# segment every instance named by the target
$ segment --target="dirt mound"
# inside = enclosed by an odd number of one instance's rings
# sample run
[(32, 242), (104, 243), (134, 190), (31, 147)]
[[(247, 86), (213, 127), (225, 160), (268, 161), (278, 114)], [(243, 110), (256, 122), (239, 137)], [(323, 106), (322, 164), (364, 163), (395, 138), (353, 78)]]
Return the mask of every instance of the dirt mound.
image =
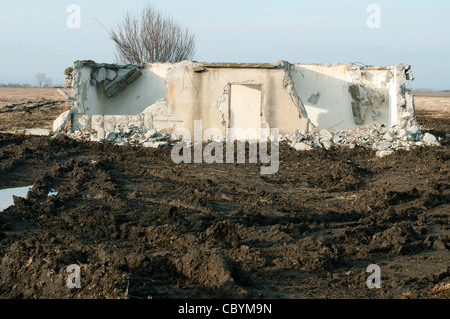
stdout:
[(318, 186), (330, 191), (348, 191), (355, 190), (362, 186), (366, 175), (370, 175), (370, 172), (354, 164), (349, 160), (342, 162), (332, 162), (326, 171), (322, 172), (319, 176), (309, 176), (307, 180), (311, 186)]
[(232, 276), (232, 266), (228, 260), (215, 251), (210, 251), (198, 249), (193, 249), (181, 257), (181, 259), (176, 260), (175, 263), (177, 270), (191, 281), (205, 287), (220, 288), (226, 285), (229, 286), (233, 286), (234, 284)]
[(239, 247), (240, 243), (240, 237), (235, 228), (229, 221), (222, 221), (213, 225), (206, 230), (206, 240), (209, 241), (224, 245), (226, 247), (235, 247), (233, 248)]
[[(127, 285), (127, 277), (117, 269), (103, 260), (99, 260), (88, 247), (75, 241), (50, 233), (45, 233), (32, 238), (25, 238), (11, 243), (8, 248), (3, 251), (3, 256), (0, 262), (1, 284), (0, 293), (6, 298), (118, 298), (122, 297)], [(68, 277), (67, 266), (74, 263), (79, 264), (83, 275), (81, 283), (85, 288), (82, 293), (76, 289), (67, 289), (67, 283)]]

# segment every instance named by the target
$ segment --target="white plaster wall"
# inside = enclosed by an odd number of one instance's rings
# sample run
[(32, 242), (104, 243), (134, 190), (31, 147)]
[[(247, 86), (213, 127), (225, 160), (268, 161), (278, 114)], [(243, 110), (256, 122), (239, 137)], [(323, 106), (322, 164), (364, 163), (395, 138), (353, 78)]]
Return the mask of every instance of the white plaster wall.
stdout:
[[(395, 80), (396, 79), (395, 74), (396, 73), (395, 66), (388, 66), (384, 67), (364, 68), (361, 75), (361, 81), (364, 86), (370, 90), (375, 90), (383, 94), (385, 100), (379, 108), (375, 109), (369, 109), (368, 115), (364, 124), (383, 124), (387, 126), (395, 125), (397, 123), (393, 123), (390, 115), (392, 110), (396, 110), (397, 104), (392, 101), (397, 99), (396, 98), (395, 88), (397, 84)], [(374, 117), (374, 111), (378, 111), (382, 114)]]
[[(297, 92), (304, 104), (311, 122), (320, 128), (333, 128), (337, 129), (346, 128), (352, 128), (356, 126), (354, 122), (351, 107), (351, 97), (348, 91), (348, 83), (352, 81), (344, 65), (331, 67), (313, 64), (296, 64), (291, 76), (296, 85)], [(307, 101), (312, 94), (316, 94), (319, 92), (320, 96), (315, 105)]]
[[(90, 85), (89, 83), (91, 75), (91, 68), (82, 68), (78, 69), (74, 76), (73, 82), (72, 95), (75, 99), (73, 103), (73, 107), (78, 113), (85, 114), (89, 108), (89, 104), (88, 96), (90, 89)], [(95, 102), (94, 100), (90, 103)]]
[(389, 102), (389, 108), (390, 108), (388, 116), (389, 116), (389, 124), (390, 126), (399, 124), (398, 123), (398, 119), (397, 112), (398, 114), (397, 105), (397, 96), (396, 98), (397, 90), (397, 73), (395, 70), (393, 78), (393, 83), (390, 84), (389, 89), (389, 93), (390, 97)]
[[(279, 129), (282, 135), (290, 133), (296, 129), (302, 130), (307, 127), (306, 119), (300, 118), (298, 110), (283, 85), (286, 75), (285, 69), (245, 68), (207, 68), (201, 72), (196, 72), (192, 69), (193, 63), (188, 61), (177, 64), (146, 64), (142, 70), (143, 75), (130, 85), (116, 97), (108, 99), (103, 92), (103, 88), (89, 85), (91, 68), (82, 68), (77, 74), (74, 89), (78, 92), (74, 106), (81, 114), (96, 115), (132, 115), (140, 113), (160, 99), (167, 99), (168, 110), (174, 118), (180, 119), (180, 125), (192, 131), (194, 120), (203, 119), (203, 130), (212, 127), (220, 128), (225, 135), (225, 129), (228, 125), (228, 85), (235, 83), (262, 84), (262, 116), (260, 124)], [(299, 63), (292, 66), (290, 76), (295, 84), (295, 88), (305, 106), (311, 122), (321, 129), (343, 129), (356, 127), (351, 105), (352, 98), (348, 90), (349, 83), (358, 83), (369, 91), (383, 92), (385, 100), (378, 110), (379, 115), (373, 119), (373, 110), (369, 109), (364, 124), (381, 123), (387, 125), (397, 124), (398, 97), (401, 91), (399, 87), (403, 74), (397, 74), (398, 70), (397, 66), (378, 67), (359, 67), (352, 64), (311, 64)], [(310, 96), (319, 92), (321, 96), (314, 102), (309, 102)]]
[[(322, 129), (340, 129), (353, 128), (358, 126), (354, 120), (351, 104), (352, 98), (348, 90), (349, 83), (358, 83), (369, 90), (375, 90), (384, 94), (385, 100), (377, 110), (369, 109), (364, 124), (380, 124), (391, 125), (391, 108), (397, 105), (391, 101), (396, 99), (395, 84), (394, 72), (391, 67), (375, 68), (363, 68), (361, 73), (358, 68), (349, 72), (348, 68), (349, 64), (296, 64), (292, 75), (293, 80), (296, 84), (296, 89), (305, 106), (309, 117), (313, 124)], [(320, 95), (315, 104), (308, 101), (312, 94), (317, 94), (319, 91)], [(378, 114), (376, 117), (374, 111)]]
[(112, 115), (138, 114), (161, 98), (166, 98), (166, 83), (165, 78), (167, 70), (171, 64), (145, 64), (143, 69), (141, 70), (142, 74), (138, 79), (131, 84), (123, 91), (116, 96), (108, 99), (104, 93), (101, 85), (89, 86), (87, 93), (85, 107), (86, 105), (86, 114), (97, 115), (95, 114)]
[(203, 130), (214, 127), (220, 129), (224, 136), (229, 123), (228, 100), (228, 84), (262, 84), (262, 111), (264, 119), (261, 119), (260, 125), (267, 125), (271, 128), (279, 128), (281, 135), (290, 133), (296, 129), (302, 130), (306, 128), (307, 120), (299, 117), (299, 112), (289, 95), (283, 87), (284, 70), (280, 69), (246, 68), (208, 68), (202, 72), (194, 72), (188, 68), (173, 68), (168, 75), (171, 79), (168, 84), (168, 96), (167, 100), (173, 115), (184, 120), (183, 127), (193, 132), (194, 120), (203, 119)]

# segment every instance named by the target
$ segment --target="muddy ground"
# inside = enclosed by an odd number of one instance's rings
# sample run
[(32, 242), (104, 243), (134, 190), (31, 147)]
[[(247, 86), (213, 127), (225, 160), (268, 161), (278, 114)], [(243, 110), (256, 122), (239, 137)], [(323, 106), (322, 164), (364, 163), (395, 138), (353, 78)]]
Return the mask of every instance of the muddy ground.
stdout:
[[(15, 129), (28, 128), (42, 128), (52, 130), (53, 122), (58, 115), (71, 108), (69, 101), (54, 88), (47, 87), (43, 88), (34, 87), (24, 88), (0, 87), (0, 132), (8, 132), (13, 133)], [(72, 90), (65, 88), (58, 89), (70, 94)]]
[[(404, 151), (379, 159), (370, 151), (346, 148), (297, 152), (285, 144), (280, 145), (280, 168), (276, 175), (260, 175), (260, 164), (173, 164), (169, 148), (151, 149), (75, 141), (63, 136), (55, 138), (0, 134), (0, 189), (34, 184), (26, 199), (16, 197), (14, 205), (0, 212), (0, 298), (397, 298), (450, 298), (449, 249), (450, 180), (449, 175), (450, 140), (444, 137), (450, 130), (450, 116), (421, 110), (417, 115), (425, 128), (443, 139), (442, 146)], [(365, 283), (370, 274), (365, 270), (372, 263), (381, 268), (381, 289), (369, 289)], [(67, 266), (78, 264), (81, 270), (81, 288), (67, 288)], [(57, 196), (46, 196), (51, 189), (58, 190)]]

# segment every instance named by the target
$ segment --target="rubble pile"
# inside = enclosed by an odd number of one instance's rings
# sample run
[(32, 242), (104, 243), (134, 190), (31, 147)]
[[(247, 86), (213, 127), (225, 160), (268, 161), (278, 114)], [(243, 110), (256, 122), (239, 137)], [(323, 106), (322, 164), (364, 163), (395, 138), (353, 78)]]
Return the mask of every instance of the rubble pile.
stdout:
[(167, 133), (163, 134), (154, 129), (148, 130), (134, 125), (130, 125), (121, 130), (116, 132), (114, 131), (106, 132), (103, 137), (91, 131), (70, 131), (66, 134), (72, 138), (85, 141), (101, 142), (110, 142), (117, 145), (126, 146), (131, 146), (129, 145), (158, 148), (170, 145), (166, 142), (171, 138)]
[[(370, 150), (376, 151), (376, 156), (381, 157), (392, 154), (396, 150), (409, 150), (416, 147), (425, 146), (441, 146), (439, 140), (433, 135), (429, 133), (424, 133), (418, 126), (414, 125), (405, 130), (399, 126), (387, 127), (380, 125), (365, 125), (353, 129), (337, 130), (315, 129), (300, 132), (297, 130), (292, 133), (280, 137), (279, 141), (288, 143), (290, 146), (298, 151), (307, 151), (317, 148), (323, 148), (328, 150), (334, 147), (347, 147), (351, 148), (359, 147)], [(102, 132), (78, 130), (74, 131), (70, 130), (66, 134), (72, 138), (85, 141), (101, 142), (109, 142), (117, 145), (126, 146), (139, 146), (157, 148), (169, 146), (169, 140), (173, 138), (167, 133), (162, 133), (153, 128), (149, 130), (144, 127), (135, 125), (129, 125), (118, 131)], [(221, 136), (215, 136), (212, 140), (216, 142), (225, 142), (225, 137)], [(175, 140), (179, 140), (175, 136)]]
[(439, 146), (440, 143), (436, 137), (429, 133), (423, 133), (418, 126), (414, 125), (406, 129), (399, 126), (387, 127), (380, 125), (369, 125), (357, 127), (353, 129), (339, 130), (320, 130), (314, 129), (307, 132), (305, 131), (300, 132), (297, 130), (290, 134), (284, 136), (279, 140), (289, 142), (290, 146), (300, 151), (307, 151), (318, 147), (328, 149), (339, 146), (344, 146), (352, 148), (357, 147), (374, 150), (377, 152), (377, 156), (381, 157), (392, 154), (396, 150), (409, 150), (415, 147), (426, 146)]

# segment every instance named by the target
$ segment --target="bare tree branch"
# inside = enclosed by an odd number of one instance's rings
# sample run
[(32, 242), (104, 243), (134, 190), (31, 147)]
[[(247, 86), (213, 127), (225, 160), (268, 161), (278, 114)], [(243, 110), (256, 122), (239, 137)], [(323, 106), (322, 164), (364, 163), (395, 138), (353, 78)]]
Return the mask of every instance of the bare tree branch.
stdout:
[(116, 58), (119, 63), (123, 63), (138, 64), (144, 62), (178, 62), (191, 59), (195, 51), (195, 36), (186, 28), (175, 22), (172, 18), (163, 15), (150, 6), (146, 6), (139, 16), (131, 16), (128, 12), (122, 23), (118, 25), (116, 30), (109, 31), (112, 40), (115, 42), (117, 51)]

